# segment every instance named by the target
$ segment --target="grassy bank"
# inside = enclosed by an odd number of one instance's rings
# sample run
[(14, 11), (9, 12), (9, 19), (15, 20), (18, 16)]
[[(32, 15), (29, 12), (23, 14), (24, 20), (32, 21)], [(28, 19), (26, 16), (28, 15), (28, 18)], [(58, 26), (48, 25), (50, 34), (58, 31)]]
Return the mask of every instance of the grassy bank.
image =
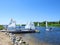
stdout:
[[(48, 24), (49, 27), (60, 27), (60, 24)], [(38, 26), (46, 26), (46, 24), (41, 24)]]
[[(50, 28), (51, 26), (54, 27), (60, 27), (60, 21), (55, 21), (57, 22), (49, 22), (47, 23)], [(36, 26), (45, 26), (46, 25), (46, 21), (42, 22), (34, 22), (35, 27)], [(39, 24), (40, 25), (38, 25), (38, 24)]]
[(50, 25), (47, 26), (59, 27), (60, 27), (60, 24), (52, 24)]

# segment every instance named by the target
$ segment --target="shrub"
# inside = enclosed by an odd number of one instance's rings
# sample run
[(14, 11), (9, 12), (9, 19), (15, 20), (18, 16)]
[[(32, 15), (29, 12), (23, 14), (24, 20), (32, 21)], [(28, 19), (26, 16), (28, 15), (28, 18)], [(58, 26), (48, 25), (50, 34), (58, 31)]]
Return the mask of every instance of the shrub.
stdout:
[(3, 30), (4, 29), (3, 25), (0, 25), (0, 30)]

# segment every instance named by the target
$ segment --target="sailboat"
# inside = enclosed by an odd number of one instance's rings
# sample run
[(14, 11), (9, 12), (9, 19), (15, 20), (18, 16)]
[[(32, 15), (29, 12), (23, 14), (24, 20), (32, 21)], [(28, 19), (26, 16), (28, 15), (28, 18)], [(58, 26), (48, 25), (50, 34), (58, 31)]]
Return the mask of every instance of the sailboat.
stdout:
[(10, 30), (11, 27), (14, 31), (16, 28), (16, 20), (15, 22), (12, 18), (8, 26), (8, 30)]
[(38, 25), (39, 26), (40, 26), (39, 22)]
[(25, 29), (31, 30), (35, 30), (35, 28), (34, 23), (30, 22), (26, 24)]
[(46, 20), (46, 31), (49, 31), (48, 25)]
[[(16, 27), (16, 23), (12, 18), (11, 21), (8, 26), (7, 30), (3, 30), (2, 32), (4, 32), (16, 34), (25, 33), (37, 33), (41, 31), (35, 30), (35, 27), (33, 23), (28, 23), (25, 27), (25, 29), (23, 29), (17, 30)], [(8, 28), (13, 28), (13, 30), (12, 30)]]

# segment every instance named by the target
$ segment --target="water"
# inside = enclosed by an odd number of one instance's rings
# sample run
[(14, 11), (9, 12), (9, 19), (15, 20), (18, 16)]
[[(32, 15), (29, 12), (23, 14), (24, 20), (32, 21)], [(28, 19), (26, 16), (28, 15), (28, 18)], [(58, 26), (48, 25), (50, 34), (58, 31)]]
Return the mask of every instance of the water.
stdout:
[[(60, 45), (60, 28), (58, 27), (51, 27), (53, 28), (49, 31), (46, 31), (45, 27), (36, 27), (37, 30), (40, 30), (40, 33), (36, 33), (26, 34), (17, 34), (17, 36), (24, 36), (22, 37), (28, 41), (26, 42), (30, 41), (32, 43), (36, 43), (33, 45)], [(24, 28), (24, 27), (23, 26), (23, 28)]]
[(51, 31), (47, 31), (46, 32), (45, 27), (40, 27), (36, 29), (40, 30), (41, 33), (33, 35), (37, 38), (39, 38), (37, 39), (43, 42), (48, 43), (54, 45), (60, 45), (60, 28), (56, 27), (52, 27), (52, 30)]

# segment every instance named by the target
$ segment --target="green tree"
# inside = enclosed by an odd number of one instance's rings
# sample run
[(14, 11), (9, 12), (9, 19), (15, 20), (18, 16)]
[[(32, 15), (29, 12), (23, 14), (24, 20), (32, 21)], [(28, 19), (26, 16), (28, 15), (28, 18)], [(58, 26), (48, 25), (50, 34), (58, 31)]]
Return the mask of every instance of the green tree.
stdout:
[(4, 29), (3, 25), (0, 25), (0, 30), (3, 30)]
[(60, 21), (59, 19), (59, 23), (60, 25)]
[(34, 22), (34, 25), (37, 26), (38, 26), (38, 22)]

